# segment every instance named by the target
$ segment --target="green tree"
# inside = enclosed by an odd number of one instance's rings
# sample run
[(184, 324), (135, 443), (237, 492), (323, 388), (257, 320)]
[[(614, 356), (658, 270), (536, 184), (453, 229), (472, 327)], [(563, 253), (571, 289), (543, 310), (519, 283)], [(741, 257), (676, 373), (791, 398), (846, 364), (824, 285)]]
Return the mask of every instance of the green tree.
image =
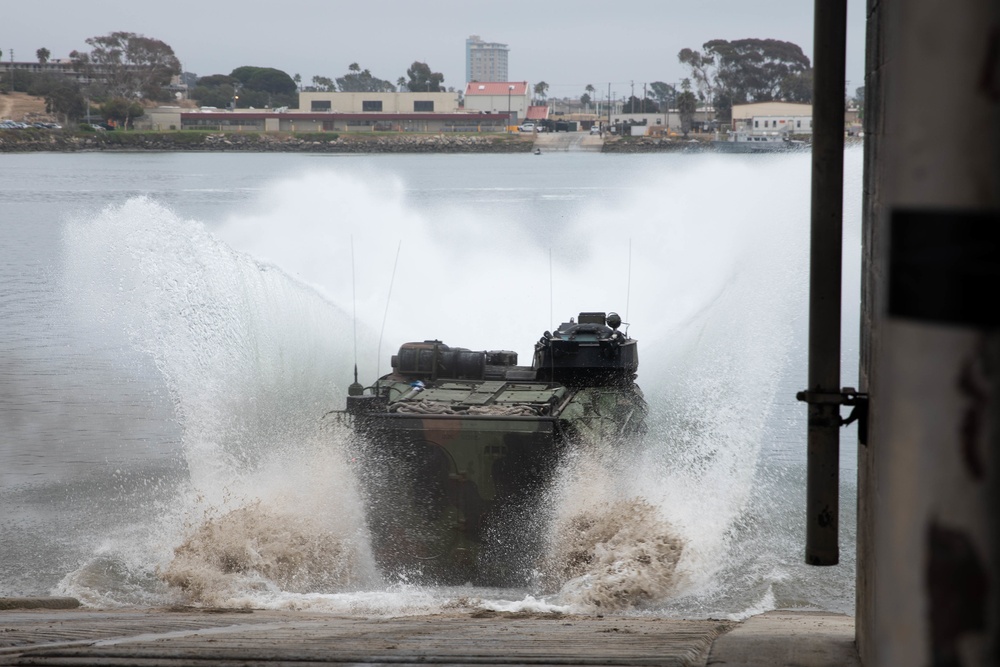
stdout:
[(659, 81), (655, 81), (650, 84), (650, 90), (653, 97), (662, 108), (666, 109), (676, 107), (676, 101), (677, 91), (672, 85)]
[(168, 96), (164, 89), (170, 82), (172, 77), (181, 73), (180, 63), (170, 46), (159, 40), (128, 32), (115, 32), (108, 35), (89, 38), (84, 41), (93, 48), (89, 53), (74, 51), (69, 54), (78, 68), (97, 84), (97, 92), (109, 98), (142, 99), (164, 99)]
[(199, 85), (192, 89), (189, 94), (190, 98), (194, 100), (201, 106), (223, 108), (230, 105), (236, 93), (235, 88), (230, 85), (210, 86), (212, 87)]
[(312, 84), (316, 92), (336, 92), (337, 86), (333, 80), (327, 77), (317, 75), (312, 77)]
[(433, 72), (427, 64), (422, 62), (414, 61), (407, 70), (407, 88), (412, 92), (443, 92), (442, 84), (444, 80), (444, 75), (438, 72)]
[(581, 95), (580, 100), (581, 103), (585, 109), (589, 109), (591, 102), (591, 98), (589, 94), (585, 92)]
[(51, 55), (51, 53), (47, 48), (43, 47), (36, 50), (36, 56), (40, 64), (44, 64), (47, 63)]
[(855, 93), (853, 100), (854, 104), (858, 109), (862, 118), (865, 105), (865, 86), (857, 87)]
[(215, 74), (202, 77), (197, 80), (196, 85), (189, 91), (189, 97), (203, 106), (223, 108), (231, 104), (236, 93), (239, 81), (229, 75)]
[(128, 129), (132, 124), (133, 119), (141, 116), (145, 113), (142, 107), (137, 101), (123, 98), (114, 98), (103, 103), (100, 108), (101, 116), (108, 121), (112, 121), (124, 128)]
[(233, 70), (229, 75), (235, 82), (235, 93), (239, 95), (239, 102), (241, 107), (267, 107), (292, 106), (297, 103), (297, 87), (292, 77), (285, 72), (274, 68), (249, 66), (242, 66)]
[(22, 70), (12, 70), (8, 69), (5, 71), (1, 70), (4, 76), (3, 81), (3, 92), (28, 92), (34, 83), (36, 75), (30, 72)]
[[(708, 53), (704, 54), (689, 48), (683, 48), (678, 55), (679, 61), (689, 67), (694, 80), (694, 84), (704, 97), (710, 100), (714, 98), (714, 88), (717, 76), (715, 58), (713, 54)], [(691, 81), (687, 79), (690, 88)]]
[(391, 82), (377, 78), (367, 68), (362, 70), (357, 63), (351, 63), (348, 69), (348, 73), (343, 76), (336, 79), (337, 85), (342, 92), (395, 92), (396, 88)]
[(745, 39), (729, 42), (722, 40), (713, 40), (704, 45), (718, 56), (718, 79), (720, 84), (731, 92), (734, 103), (769, 101), (777, 99), (785, 99), (786, 95), (780, 86), (792, 75), (800, 74), (810, 68), (810, 61), (799, 46), (789, 42), (771, 39)]
[(697, 98), (691, 90), (691, 81), (687, 78), (682, 81), (682, 91), (677, 97), (677, 107), (680, 116), (682, 133), (686, 136), (691, 129), (693, 122), (694, 115), (697, 109)]
[(292, 78), (296, 86), (297, 90), (301, 90), (301, 83), (302, 79), (300, 74), (299, 73), (295, 73)]
[(274, 68), (243, 66), (232, 71), (230, 76), (238, 81), (243, 88), (275, 95), (292, 96), (297, 92), (297, 87), (293, 78), (283, 71)]
[(712, 40), (703, 44), (703, 52), (685, 48), (678, 53), (679, 62), (689, 66), (692, 76), (704, 98), (712, 102), (722, 119), (730, 118), (732, 104), (778, 100), (799, 100), (804, 97), (810, 62), (800, 47), (793, 43), (771, 39), (743, 39), (734, 41)]
[(536, 83), (533, 90), (535, 94), (536, 98), (542, 101), (543, 104), (546, 99), (547, 95), (547, 91), (550, 85), (543, 81), (539, 81), (541, 82)]
[(235, 86), (238, 82), (238, 80), (228, 75), (219, 74), (215, 74), (199, 78), (195, 84), (199, 86), (210, 86), (208, 87), (223, 85)]
[(622, 113), (656, 113), (658, 109), (654, 101), (648, 98), (641, 99), (633, 95), (629, 99), (623, 106)]
[(35, 76), (27, 93), (44, 99), (47, 113), (60, 116), (64, 124), (67, 125), (84, 115), (84, 98), (79, 84), (73, 79), (61, 75), (51, 74)]
[(806, 103), (812, 103), (813, 83), (814, 80), (812, 67), (801, 72), (790, 74), (781, 82), (781, 95), (784, 100), (789, 102)]

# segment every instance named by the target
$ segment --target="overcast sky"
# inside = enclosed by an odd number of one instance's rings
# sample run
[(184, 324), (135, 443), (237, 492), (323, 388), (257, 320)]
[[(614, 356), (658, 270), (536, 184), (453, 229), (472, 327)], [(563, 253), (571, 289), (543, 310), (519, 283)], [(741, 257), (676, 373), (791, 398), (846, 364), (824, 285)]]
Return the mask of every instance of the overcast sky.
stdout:
[[(465, 88), (464, 42), (469, 35), (509, 45), (509, 73), (511, 81), (548, 82), (548, 97), (579, 96), (589, 82), (603, 98), (610, 87), (615, 97), (642, 92), (642, 84), (658, 80), (676, 84), (689, 73), (676, 56), (683, 47), (699, 49), (711, 39), (772, 38), (796, 43), (812, 58), (812, 2), (808, 0), (700, 0), (693, 2), (630, 0), (621, 3), (557, 1), (498, 3), (458, 0), (346, 2), (335, 0), (298, 0), (289, 3), (222, 0), (169, 0), (163, 3), (134, 2), (88, 3), (72, 0), (14, 3), (4, 0), (0, 36), (4, 60), (31, 61), (39, 47), (48, 48), (54, 58), (66, 58), (71, 50), (88, 50), (85, 39), (118, 31), (135, 32), (164, 41), (172, 47), (185, 70), (202, 76), (229, 72), (242, 65), (276, 67), (309, 83), (314, 74), (336, 78), (354, 61), (380, 78), (395, 82), (414, 60), (423, 62), (444, 75), (444, 85)], [(850, 93), (863, 84), (864, 64), (865, 0), (848, 0), (847, 80)]]

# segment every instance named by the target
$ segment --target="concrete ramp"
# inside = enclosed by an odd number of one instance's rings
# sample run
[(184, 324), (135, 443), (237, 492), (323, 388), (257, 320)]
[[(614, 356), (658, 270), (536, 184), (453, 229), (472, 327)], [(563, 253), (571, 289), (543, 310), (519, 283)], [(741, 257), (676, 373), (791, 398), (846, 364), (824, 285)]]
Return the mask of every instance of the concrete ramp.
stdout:
[(557, 665), (702, 667), (706, 665), (739, 665), (777, 667), (855, 667), (859, 664), (853, 643), (854, 619), (836, 614), (800, 612), (770, 612), (741, 623), (719, 620), (686, 620), (640, 616), (542, 614), (468, 609), (430, 615), (375, 618), (304, 612), (181, 607), (115, 610), (82, 609), (70, 610), (32, 609), (4, 612), (0, 629), (0, 665), (137, 665), (163, 667), (178, 665), (371, 665)]

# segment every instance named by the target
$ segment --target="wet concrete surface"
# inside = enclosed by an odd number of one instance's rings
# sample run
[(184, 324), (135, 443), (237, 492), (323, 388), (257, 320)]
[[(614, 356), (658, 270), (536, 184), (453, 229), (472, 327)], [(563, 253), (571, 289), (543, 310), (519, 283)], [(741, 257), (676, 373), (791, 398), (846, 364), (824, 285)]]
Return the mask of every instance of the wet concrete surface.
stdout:
[(176, 607), (151, 609), (107, 610), (81, 609), (71, 610), (29, 609), (0, 611), (0, 665), (198, 665), (350, 664), (527, 665), (845, 665), (858, 664), (853, 649), (853, 619), (841, 615), (773, 612), (740, 623), (718, 620), (683, 620), (646, 617), (600, 616), (493, 612), (484, 610), (391, 618), (348, 617), (307, 612)]

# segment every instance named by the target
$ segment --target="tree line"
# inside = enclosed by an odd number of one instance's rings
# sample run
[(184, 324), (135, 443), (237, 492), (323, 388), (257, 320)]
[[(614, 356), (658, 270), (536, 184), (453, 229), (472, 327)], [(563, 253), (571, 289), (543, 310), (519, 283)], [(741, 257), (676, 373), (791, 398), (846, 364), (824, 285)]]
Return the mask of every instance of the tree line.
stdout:
[[(692, 117), (698, 104), (709, 104), (714, 108), (717, 120), (730, 121), (733, 105), (759, 102), (776, 101), (812, 103), (813, 71), (810, 61), (799, 46), (793, 43), (774, 39), (743, 39), (730, 41), (717, 39), (703, 43), (701, 50), (682, 48), (678, 54), (678, 61), (689, 69), (689, 75), (676, 86), (660, 81), (650, 83), (642, 98), (631, 96), (623, 105), (624, 113), (659, 113), (666, 109), (680, 110), (682, 120)], [(594, 101), (594, 88), (589, 84), (579, 99), (588, 108)], [(864, 101), (864, 87), (859, 87), (850, 101), (860, 107)]]
[[(623, 106), (624, 113), (658, 113), (666, 109), (678, 109), (683, 119), (692, 117), (697, 104), (712, 104), (720, 121), (730, 119), (733, 104), (768, 101), (811, 102), (813, 73), (810, 61), (797, 44), (773, 39), (745, 39), (729, 41), (717, 39), (706, 42), (700, 50), (681, 48), (677, 60), (688, 67), (690, 75), (676, 86), (658, 80), (648, 85), (641, 98), (631, 95)], [(86, 84), (58, 74), (33, 74), (22, 71), (8, 71), (4, 89), (21, 91), (44, 98), (47, 112), (78, 120), (95, 108), (98, 115), (126, 126), (143, 113), (142, 101), (171, 101), (173, 94), (169, 87), (172, 78), (182, 74), (180, 63), (171, 47), (160, 40), (129, 32), (115, 32), (85, 40), (91, 50), (70, 52), (74, 69), (86, 78)], [(377, 77), (354, 61), (341, 77), (313, 76), (310, 84), (303, 86), (301, 76), (268, 67), (240, 66), (228, 74), (216, 74), (200, 77), (186, 73), (190, 98), (202, 106), (258, 108), (296, 106), (299, 90), (318, 92), (443, 92), (444, 75), (415, 60), (395, 82)], [(534, 86), (535, 102), (546, 103), (549, 84), (542, 80)], [(588, 84), (579, 99), (586, 108), (594, 102), (595, 88)], [(39, 62), (46, 63), (52, 54), (44, 47), (35, 51)], [(863, 103), (863, 88), (857, 89), (856, 102)]]
[[(356, 63), (351, 63), (344, 75), (335, 79), (314, 75), (311, 86), (303, 87), (300, 74), (292, 76), (281, 70), (268, 67), (240, 66), (228, 74), (214, 74), (202, 77), (182, 72), (180, 62), (171, 47), (163, 41), (130, 32), (114, 32), (86, 39), (90, 51), (71, 51), (70, 57), (74, 70), (83, 78), (84, 82), (58, 73), (34, 73), (18, 70), (7, 70), (2, 90), (24, 92), (44, 99), (47, 113), (60, 116), (68, 123), (92, 115), (127, 128), (143, 112), (142, 102), (172, 102), (175, 92), (170, 87), (172, 79), (179, 75), (188, 86), (188, 97), (200, 105), (225, 108), (269, 108), (297, 106), (297, 94), (300, 89), (321, 92), (395, 92), (397, 88), (418, 92), (442, 92), (444, 75), (434, 71), (425, 63), (415, 61), (395, 83), (375, 77)], [(43, 47), (35, 51), (38, 62), (48, 63), (52, 52)]]
[[(24, 92), (44, 99), (47, 113), (60, 116), (66, 121), (77, 120), (92, 115), (127, 127), (135, 117), (143, 115), (142, 100), (167, 101), (172, 97), (167, 89), (173, 77), (181, 73), (180, 63), (170, 46), (160, 40), (129, 32), (114, 32), (107, 35), (88, 38), (85, 42), (92, 48), (88, 51), (72, 51), (69, 55), (74, 70), (84, 82), (58, 73), (34, 73), (9, 69), (4, 83), (8, 91)], [(43, 46), (36, 51), (38, 62), (46, 64), (52, 53)]]

